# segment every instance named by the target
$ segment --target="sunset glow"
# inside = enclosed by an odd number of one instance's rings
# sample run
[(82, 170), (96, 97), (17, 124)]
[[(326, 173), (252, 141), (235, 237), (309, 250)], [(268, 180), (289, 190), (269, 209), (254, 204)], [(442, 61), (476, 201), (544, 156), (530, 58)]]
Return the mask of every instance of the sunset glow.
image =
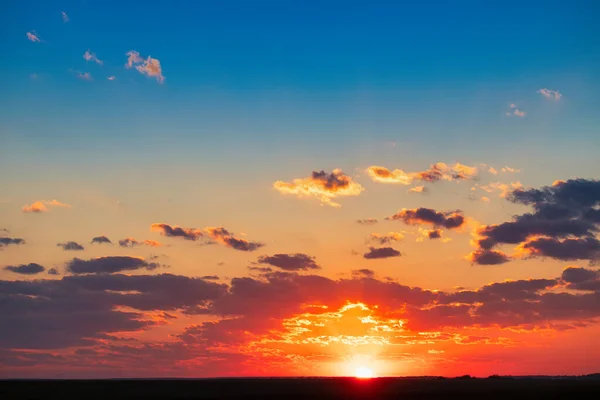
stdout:
[[(582, 375), (600, 372), (600, 57), (598, 53), (600, 2), (493, 6), (484, 1), (461, 6), (449, 3), (399, 2), (232, 1), (143, 3), (108, 0), (56, 1), (13, 1), (2, 13), (2, 53), (0, 82), (0, 378), (340, 377), (359, 388), (376, 386), (388, 376)], [(380, 378), (358, 383), (355, 378)]]

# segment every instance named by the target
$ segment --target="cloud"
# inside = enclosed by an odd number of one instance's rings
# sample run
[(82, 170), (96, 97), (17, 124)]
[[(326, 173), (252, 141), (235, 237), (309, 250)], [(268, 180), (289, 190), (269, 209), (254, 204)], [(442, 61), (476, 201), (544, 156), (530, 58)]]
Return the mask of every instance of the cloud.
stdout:
[(502, 168), (501, 167), (501, 172), (517, 173), (522, 171), (520, 169), (516, 169), (506, 166)]
[(474, 178), (478, 172), (477, 168), (461, 164), (457, 162), (453, 165), (449, 165), (441, 162), (430, 165), (429, 169), (423, 171), (413, 172), (408, 172), (398, 169), (391, 171), (383, 166), (371, 166), (367, 168), (367, 172), (372, 179), (377, 182), (408, 185), (416, 181), (436, 182), (442, 180), (452, 181), (457, 180), (464, 180)]
[(111, 240), (108, 237), (104, 236), (96, 236), (98, 237), (94, 237), (91, 241), (92, 244), (96, 243), (101, 244), (105, 243), (108, 244), (112, 244)]
[(62, 11), (61, 10), (61, 14), (63, 22), (66, 23), (70, 21), (69, 17), (66, 12)]
[(423, 193), (428, 192), (428, 188), (425, 188), (427, 187), (420, 185), (422, 186), (416, 186), (409, 189), (407, 190), (410, 192), (419, 193)]
[(376, 233), (372, 233), (369, 238), (369, 241), (372, 241), (377, 242), (382, 245), (387, 244), (394, 243), (392, 242), (400, 241), (404, 239), (404, 235), (402, 233), (396, 232), (389, 232), (387, 233), (382, 234)]
[(352, 270), (351, 272), (352, 276), (357, 277), (373, 278), (375, 276), (375, 272), (373, 270), (367, 269), (360, 269), (356, 270)]
[(80, 251), (85, 250), (83, 246), (73, 241), (69, 241), (65, 243), (61, 243), (57, 244), (57, 247), (60, 247), (64, 249), (62, 250), (69, 251)]
[(506, 116), (510, 116), (514, 115), (519, 117), (523, 117), (527, 114), (523, 111), (518, 109), (516, 104), (510, 104), (510, 111), (505, 113)]
[(576, 267), (568, 267), (563, 270), (561, 277), (563, 281), (567, 282), (567, 288), (575, 290), (596, 291), (600, 292), (600, 271)]
[(90, 52), (89, 48), (84, 54), (83, 57), (87, 62), (91, 61), (95, 62), (100, 65), (103, 65), (103, 61), (99, 59), (98, 58), (95, 53)]
[(260, 256), (257, 262), (261, 264), (267, 264), (286, 271), (301, 271), (321, 269), (321, 266), (316, 263), (315, 258), (305, 254), (299, 253), (294, 254), (275, 254), (271, 256)]
[(499, 192), (499, 197), (503, 198), (507, 197), (509, 193), (510, 193), (516, 189), (522, 188), (524, 186), (518, 181), (512, 182), (508, 184), (499, 182), (492, 182), (486, 185), (475, 185), (480, 189), (490, 193), (497, 191)]
[(206, 227), (205, 231), (211, 239), (223, 244), (227, 247), (242, 251), (254, 251), (259, 248), (264, 246), (264, 243), (256, 242), (249, 241), (242, 238), (236, 237), (233, 233), (222, 227)]
[(368, 218), (366, 219), (360, 219), (356, 220), (357, 223), (363, 225), (372, 225), (378, 223), (378, 220), (374, 218)]
[(481, 199), (481, 201), (486, 202), (490, 202), (490, 199), (488, 197), (484, 196), (482, 196)]
[(93, 80), (93, 79), (90, 73), (88, 72), (77, 72), (77, 76), (79, 79), (86, 80), (90, 81)]
[(191, 228), (182, 228), (177, 226), (173, 226), (163, 223), (155, 223), (151, 225), (151, 231), (160, 232), (161, 236), (174, 237), (180, 237), (184, 239), (189, 240), (195, 241), (204, 236), (201, 229)]
[(30, 31), (32, 32), (27, 32), (26, 35), (28, 39), (29, 40), (33, 42), (41, 42), (41, 40), (37, 33), (34, 31)]
[(44, 267), (38, 264), (34, 263), (30, 263), (25, 265), (26, 264), (15, 266), (8, 266), (4, 267), (5, 270), (24, 275), (34, 275), (45, 271)]
[(153, 270), (161, 266), (160, 264), (152, 262), (148, 263), (142, 258), (126, 256), (105, 256), (86, 260), (75, 258), (68, 262), (66, 266), (68, 272), (75, 274), (111, 274), (126, 271), (133, 271), (142, 269)]
[(495, 168), (491, 167), (489, 167), (488, 172), (494, 175), (497, 175), (498, 173), (498, 172)]
[(390, 247), (383, 247), (379, 248), (369, 247), (369, 251), (363, 254), (363, 258), (368, 259), (375, 259), (395, 257), (401, 256), (400, 252)]
[(514, 115), (515, 115), (519, 117), (525, 117), (526, 115), (527, 114), (523, 111), (521, 111), (517, 109), (514, 111)]
[(107, 80), (112, 81), (116, 80), (116, 77), (114, 76), (109, 76), (107, 79)]
[(465, 224), (466, 220), (464, 216), (460, 210), (444, 212), (438, 212), (432, 209), (420, 207), (422, 208), (410, 209), (403, 209), (397, 213), (389, 217), (386, 217), (386, 220), (400, 220), (409, 225), (414, 225), (427, 224), (448, 229), (457, 229), (461, 227)]
[(358, 196), (364, 189), (360, 184), (356, 182), (350, 177), (344, 174), (341, 169), (334, 169), (332, 173), (327, 173), (324, 171), (313, 171), (311, 176), (304, 178), (295, 179), (290, 182), (277, 181), (273, 184), (273, 188), (283, 194), (295, 194), (298, 198), (307, 197), (314, 197), (321, 201), (321, 203), (340, 208), (340, 204), (333, 201), (334, 198), (342, 196)]
[(59, 275), (59, 271), (55, 268), (51, 268), (46, 272), (50, 275)]
[(510, 261), (510, 257), (505, 254), (501, 252), (496, 250), (483, 249), (479, 249), (472, 252), (467, 256), (467, 260), (468, 260), (475, 264), (484, 265), (496, 265), (505, 263)]
[(71, 208), (69, 204), (62, 203), (54, 199), (55, 200), (47, 201), (43, 200), (35, 202), (29, 205), (22, 206), (22, 211), (26, 213), (40, 213), (49, 211), (48, 206), (53, 207), (58, 207)]
[(157, 241), (152, 240), (148, 240), (138, 241), (135, 238), (131, 237), (127, 237), (127, 238), (120, 240), (119, 241), (119, 246), (124, 247), (133, 247), (143, 245), (150, 247), (160, 247), (161, 243)]
[(25, 243), (25, 239), (20, 238), (0, 237), (0, 248), (13, 244), (14, 245), (20, 245)]
[(560, 92), (544, 88), (537, 91), (537, 93), (539, 93), (543, 96), (548, 99), (557, 101), (561, 99), (562, 95)]
[(557, 181), (551, 186), (545, 186), (540, 189), (527, 189), (519, 188), (507, 194), (507, 199), (514, 203), (532, 206), (534, 212), (514, 216), (512, 221), (479, 227), (476, 232), (477, 238), (473, 243), (477, 249), (470, 258), (478, 264), (482, 258), (505, 262), (509, 259), (506, 255), (498, 256), (499, 251), (491, 254), (483, 250), (492, 250), (496, 245), (509, 244), (515, 245), (516, 255), (512, 258), (542, 256), (564, 261), (584, 259), (594, 263), (600, 259), (600, 242), (596, 237), (600, 229), (600, 219), (596, 208), (600, 205), (600, 180), (571, 179), (567, 181)]
[(142, 74), (151, 77), (155, 77), (160, 84), (164, 83), (165, 78), (162, 73), (161, 65), (159, 60), (149, 56), (145, 59), (142, 58), (137, 51), (131, 50), (126, 54), (128, 57), (126, 65), (126, 68), (130, 68), (135, 67), (136, 70)]

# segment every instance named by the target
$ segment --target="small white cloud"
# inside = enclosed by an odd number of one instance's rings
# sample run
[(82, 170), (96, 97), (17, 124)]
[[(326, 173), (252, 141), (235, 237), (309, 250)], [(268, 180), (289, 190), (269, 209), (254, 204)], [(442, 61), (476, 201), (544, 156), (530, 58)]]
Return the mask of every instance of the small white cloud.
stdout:
[(518, 109), (516, 104), (513, 103), (509, 105), (510, 109), (508, 112), (505, 112), (506, 117), (507, 116), (512, 116), (514, 115), (519, 117), (523, 117), (527, 114), (523, 111)]
[(27, 32), (26, 35), (28, 39), (29, 40), (33, 42), (41, 42), (41, 40), (37, 33), (34, 31), (30, 31), (32, 32)]
[(117, 80), (116, 79), (116, 77), (114, 76), (109, 76), (107, 79), (111, 81)]
[(523, 111), (516, 109), (515, 108), (514, 115), (515, 115), (519, 117), (525, 117), (526, 113)]
[(155, 77), (159, 83), (163, 84), (165, 78), (162, 73), (162, 68), (159, 60), (149, 56), (144, 60), (137, 51), (132, 50), (125, 54), (128, 56), (127, 63), (125, 64), (126, 68), (130, 68), (135, 67), (138, 72), (148, 76)]
[(89, 72), (81, 73), (83, 72), (78, 72), (77, 77), (83, 80), (91, 80), (93, 79), (90, 73)]
[(88, 49), (84, 54), (83, 57), (86, 61), (93, 61), (100, 65), (104, 64), (103, 63), (103, 61), (97, 58), (97, 56)]
[(549, 99), (557, 101), (561, 99), (562, 95), (560, 92), (544, 88), (539, 90), (536, 92), (541, 94), (545, 97)]
[(61, 15), (64, 23), (66, 23), (70, 21), (70, 20), (66, 12), (62, 11), (61, 10)]

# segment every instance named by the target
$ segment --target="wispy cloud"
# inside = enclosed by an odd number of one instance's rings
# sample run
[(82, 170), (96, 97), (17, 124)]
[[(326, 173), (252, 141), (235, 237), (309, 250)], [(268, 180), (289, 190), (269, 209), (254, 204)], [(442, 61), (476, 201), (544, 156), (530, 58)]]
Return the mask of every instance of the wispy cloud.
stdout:
[(26, 35), (28, 39), (29, 40), (33, 42), (41, 42), (41, 40), (37, 33), (34, 31), (29, 31), (31, 32), (27, 32)]
[(49, 211), (48, 206), (53, 207), (60, 207), (71, 208), (71, 206), (54, 199), (50, 201), (42, 200), (31, 203), (33, 204), (23, 206), (22, 211), (26, 213), (40, 213)]
[(88, 72), (77, 72), (77, 76), (79, 79), (86, 80), (90, 81), (93, 80), (93, 79), (90, 73)]
[(130, 68), (134, 67), (139, 72), (145, 75), (156, 78), (158, 82), (162, 84), (164, 82), (165, 78), (162, 73), (162, 68), (159, 60), (149, 56), (144, 60), (137, 51), (131, 50), (126, 54), (128, 57), (126, 65), (125, 63), (126, 68)]
[(107, 80), (112, 81), (116, 80), (116, 77), (114, 76), (109, 76), (107, 79)]
[(509, 106), (511, 110), (505, 113), (506, 116), (512, 116), (514, 115), (520, 117), (524, 117), (526, 116), (526, 112), (523, 111), (518, 108), (516, 104), (510, 104), (510, 106)]
[(87, 61), (91, 61), (95, 62), (100, 65), (103, 65), (103, 61), (99, 59), (98, 58), (95, 53), (92, 52), (91, 53), (89, 49), (84, 53), (83, 58)]
[(277, 181), (272, 185), (276, 190), (283, 194), (295, 194), (298, 198), (307, 197), (314, 197), (320, 200), (321, 203), (340, 208), (340, 204), (333, 201), (334, 198), (341, 196), (358, 196), (364, 189), (360, 184), (354, 181), (351, 177), (346, 175), (339, 169), (334, 169), (332, 173), (327, 173), (324, 171), (313, 171), (310, 177), (295, 179), (290, 182)]
[(416, 186), (409, 189), (408, 190), (409, 192), (418, 193), (424, 193), (428, 191), (428, 189), (424, 186), (420, 185), (422, 186)]
[(61, 14), (63, 22), (66, 23), (70, 21), (69, 17), (65, 11), (61, 11)]
[(560, 92), (544, 88), (537, 91), (537, 93), (539, 93), (545, 97), (545, 98), (557, 101), (561, 99), (562, 95)]
[[(458, 162), (452, 165), (441, 162), (434, 163), (426, 170), (414, 172), (406, 172), (400, 169), (390, 170), (381, 166), (371, 166), (366, 169), (368, 174), (375, 182), (409, 185), (414, 181), (436, 182), (442, 180), (452, 181), (455, 180), (464, 180), (476, 177), (478, 171), (476, 167), (464, 165)], [(419, 191), (418, 189), (413, 191)]]
[(522, 170), (513, 168), (506, 166), (502, 168), (501, 171), (502, 172), (516, 173), (521, 172), (521, 171)]

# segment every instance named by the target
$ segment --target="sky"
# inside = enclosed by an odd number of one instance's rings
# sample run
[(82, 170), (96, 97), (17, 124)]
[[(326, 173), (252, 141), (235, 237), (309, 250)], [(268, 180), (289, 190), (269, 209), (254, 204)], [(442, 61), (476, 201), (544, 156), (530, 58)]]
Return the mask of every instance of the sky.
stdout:
[(152, 7), (122, 1), (8, 1), (0, 15), (0, 220), (0, 377), (71, 378), (353, 375), (366, 369), (376, 376), (400, 375), (585, 374), (600, 371), (600, 210), (600, 117), (597, 111), (600, 100), (600, 7), (595, 1), (319, 2), (231, 1), (209, 2), (174, 1)]

